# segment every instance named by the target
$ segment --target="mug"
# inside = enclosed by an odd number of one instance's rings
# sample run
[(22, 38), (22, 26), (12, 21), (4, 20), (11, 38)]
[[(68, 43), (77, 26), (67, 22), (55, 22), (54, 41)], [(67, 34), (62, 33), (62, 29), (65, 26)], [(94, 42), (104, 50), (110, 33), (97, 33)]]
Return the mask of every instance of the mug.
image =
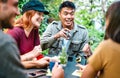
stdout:
[(50, 61), (49, 66), (50, 71), (52, 71), (53, 67), (54, 67), (55, 63), (54, 61)]

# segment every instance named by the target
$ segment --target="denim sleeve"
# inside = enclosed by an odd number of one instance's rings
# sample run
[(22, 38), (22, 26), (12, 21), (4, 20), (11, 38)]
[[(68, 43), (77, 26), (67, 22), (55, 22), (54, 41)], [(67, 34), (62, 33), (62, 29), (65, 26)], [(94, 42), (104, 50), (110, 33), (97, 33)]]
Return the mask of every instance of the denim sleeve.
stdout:
[[(56, 39), (54, 39), (54, 35), (55, 33), (54, 32), (56, 32), (54, 29), (55, 29), (54, 25), (52, 23), (48, 25), (48, 27), (47, 27), (46, 31), (43, 34), (41, 38), (40, 43), (41, 43), (42, 50), (44, 50), (50, 47), (54, 43), (54, 41), (56, 41)], [(54, 28), (54, 29), (53, 28)]]

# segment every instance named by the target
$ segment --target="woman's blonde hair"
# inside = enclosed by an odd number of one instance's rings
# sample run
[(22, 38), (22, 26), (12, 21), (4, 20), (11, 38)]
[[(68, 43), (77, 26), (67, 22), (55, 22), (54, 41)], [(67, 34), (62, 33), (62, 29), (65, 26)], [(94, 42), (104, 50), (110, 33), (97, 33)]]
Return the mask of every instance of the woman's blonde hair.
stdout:
[(37, 11), (32, 10), (28, 10), (30, 11), (26, 11), (18, 20), (16, 20), (14, 25), (16, 26), (20, 26), (26, 29), (27, 28), (31, 27), (32, 25), (32, 24), (31, 20), (34, 15)]

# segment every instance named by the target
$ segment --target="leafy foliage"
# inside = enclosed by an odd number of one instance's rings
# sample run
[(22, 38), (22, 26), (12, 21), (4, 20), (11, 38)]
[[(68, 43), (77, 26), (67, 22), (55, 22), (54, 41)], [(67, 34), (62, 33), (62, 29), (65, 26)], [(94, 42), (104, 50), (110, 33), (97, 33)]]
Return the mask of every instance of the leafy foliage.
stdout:
[[(84, 26), (88, 29), (89, 35), (89, 39), (90, 37), (89, 42), (92, 48), (93, 51), (94, 49), (99, 43), (103, 38), (104, 34), (103, 35), (103, 31), (96, 30), (95, 27), (95, 21), (97, 20), (93, 20), (101, 13), (98, 11), (91, 11), (91, 8), (95, 8), (95, 6), (91, 5), (91, 7), (85, 7), (82, 9), (81, 7), (76, 13), (76, 17), (75, 22)], [(103, 19), (103, 15), (101, 15), (101, 18), (96, 19), (98, 20), (102, 20), (101, 23), (103, 23), (104, 24)], [(103, 26), (102, 24), (100, 25)], [(82, 4), (81, 2), (80, 4)], [(104, 27), (102, 27), (100, 27), (102, 28)]]
[(19, 5), (18, 5), (20, 12), (23, 10), (21, 9), (25, 3), (29, 1), (30, 0), (19, 0)]
[(48, 24), (52, 22), (54, 20), (59, 20), (58, 15), (58, 10), (59, 6), (62, 1), (63, 0), (41, 0), (41, 1), (45, 6), (48, 11), (49, 11), (49, 15), (44, 17), (46, 18), (43, 20), (43, 23), (41, 23), (40, 32), (41, 36), (42, 34), (45, 30)]
[(104, 27), (103, 27), (105, 23), (104, 20), (104, 15), (108, 5), (111, 5), (109, 4), (113, 1), (111, 0), (106, 1), (100, 0), (87, 0), (86, 2), (81, 0), (79, 1), (75, 0), (77, 7), (76, 13), (75, 17), (76, 15), (75, 22), (78, 22), (76, 23), (80, 24), (84, 26), (88, 29), (89, 35), (89, 42), (92, 48), (92, 51), (94, 51), (94, 50), (97, 46), (103, 39), (104, 35)]

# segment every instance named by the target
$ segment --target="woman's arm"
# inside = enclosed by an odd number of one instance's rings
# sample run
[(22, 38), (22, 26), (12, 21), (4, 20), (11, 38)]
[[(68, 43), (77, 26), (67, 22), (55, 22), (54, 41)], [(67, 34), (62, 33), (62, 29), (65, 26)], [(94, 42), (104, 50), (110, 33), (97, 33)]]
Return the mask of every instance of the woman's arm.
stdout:
[(32, 60), (41, 54), (42, 50), (40, 45), (36, 46), (35, 46), (33, 50), (23, 55), (21, 55), (21, 61)]
[(24, 67), (27, 68), (41, 68), (45, 67), (49, 65), (49, 62), (50, 58), (48, 57), (43, 57), (45, 58), (41, 58), (40, 60), (33, 60), (21, 61)]
[(82, 75), (81, 78), (95, 78), (97, 76), (97, 72), (99, 71), (95, 71), (91, 65), (89, 64), (88, 63), (84, 70)]
[(25, 68), (35, 68), (37, 64), (35, 61), (23, 61), (21, 62)]

